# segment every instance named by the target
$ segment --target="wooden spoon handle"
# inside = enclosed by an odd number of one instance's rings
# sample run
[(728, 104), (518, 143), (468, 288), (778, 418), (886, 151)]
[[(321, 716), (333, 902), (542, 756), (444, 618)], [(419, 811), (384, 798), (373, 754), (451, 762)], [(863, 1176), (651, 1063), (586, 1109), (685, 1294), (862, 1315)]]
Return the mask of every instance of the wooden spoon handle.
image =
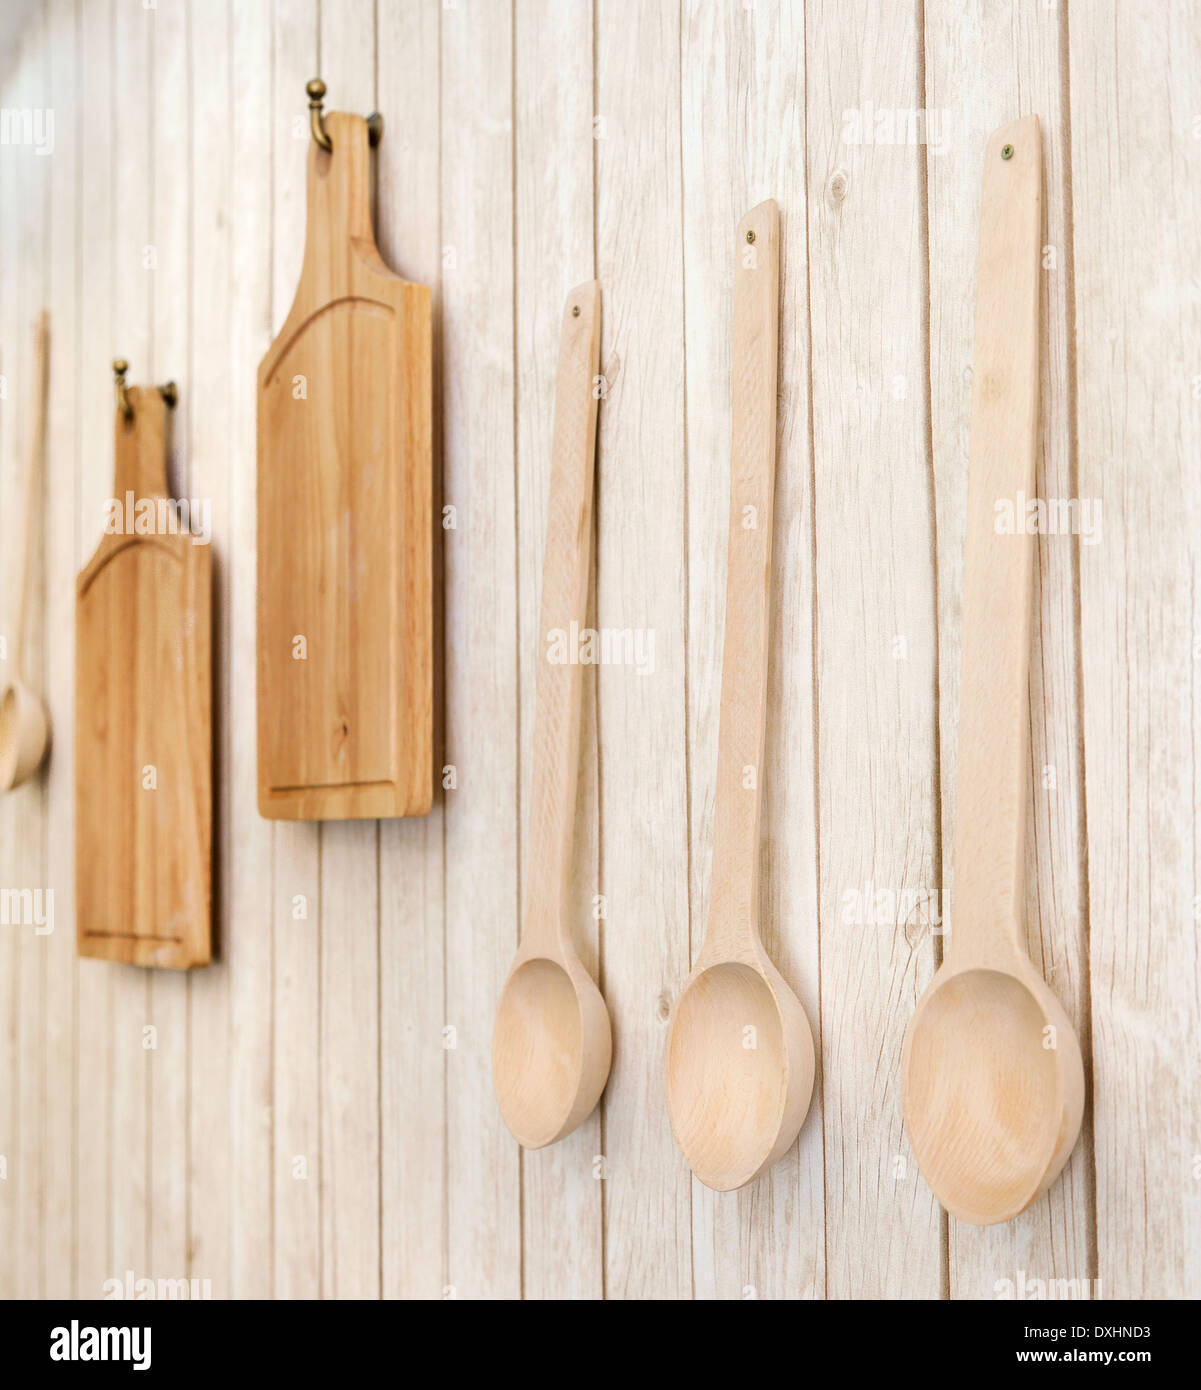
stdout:
[(1034, 539), (1024, 533), (1024, 505), (1009, 529), (1005, 515), (1035, 491), (1039, 372), (1040, 256), (1042, 217), (1042, 152), (1038, 117), (1029, 116), (996, 130), (987, 147), (981, 209), (962, 618), (962, 663), (949, 956), (977, 959), (1022, 948), (1018, 918), (1023, 906), (1028, 744), (1028, 683)]
[(583, 669), (577, 644), (586, 623), (591, 563), (592, 505), (598, 398), (594, 383), (599, 371), (600, 325), (600, 285), (594, 281), (577, 286), (568, 296), (564, 309), (558, 363), (540, 623), (531, 799), (524, 892), (524, 946), (541, 942), (553, 950), (565, 923), (572, 854), (578, 768)]
[[(35, 514), (40, 493), (45, 447), (48, 369), (48, 315), (42, 311), (35, 326), (34, 363), (34, 388), (30, 403), (33, 413), (28, 439), (25, 511), (19, 522), (21, 555), (18, 577), (19, 591), (10, 661), (14, 670), (22, 670), (24, 642), (27, 628), (29, 599), (33, 579), (32, 572), (36, 548), (34, 544)], [(39, 513), (37, 530), (41, 531), (41, 518)]]
[(733, 386), (730, 511), (727, 585), (710, 911), (704, 952), (723, 959), (739, 949), (755, 949), (758, 929), (759, 843), (770, 629), (770, 592), (776, 440), (779, 290), (779, 212), (770, 199), (748, 212), (739, 224), (735, 246), (732, 372)]

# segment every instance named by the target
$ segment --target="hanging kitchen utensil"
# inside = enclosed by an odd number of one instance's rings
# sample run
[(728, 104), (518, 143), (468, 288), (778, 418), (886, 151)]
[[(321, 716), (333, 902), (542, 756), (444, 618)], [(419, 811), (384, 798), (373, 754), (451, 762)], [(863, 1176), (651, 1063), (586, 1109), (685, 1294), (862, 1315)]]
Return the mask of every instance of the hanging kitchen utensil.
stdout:
[(428, 287), (404, 282), (384, 265), (375, 244), (369, 202), (369, 138), (377, 137), (382, 123), (339, 112), (321, 115), (322, 83), (309, 83), (313, 138), (309, 144), (306, 242), (302, 272), (292, 308), (258, 373), (258, 808), (265, 817), (310, 820), (425, 815), (433, 795), (431, 332), (431, 297)]
[(166, 461), (167, 413), (176, 401), (175, 387), (125, 387), (126, 363), (118, 359), (114, 486), (104, 537), (76, 582), (76, 908), (78, 954), (139, 965), (184, 968), (208, 964), (211, 952), (211, 549), (186, 529), (168, 495)]
[(48, 735), (48, 721), (42, 698), (22, 680), (24, 647), (33, 579), (32, 571), (36, 552), (35, 536), (43, 527), (38, 502), (44, 460), (48, 363), (48, 318), (44, 312), (39, 316), (35, 330), (33, 416), (29, 437), (24, 514), (18, 518), (18, 535), (21, 558), (17, 572), (19, 588), (14, 627), (6, 659), (13, 674), (0, 689), (0, 793), (17, 787), (35, 772), (44, 757)]
[(981, 210), (962, 614), (962, 651), (953, 865), (953, 897), (944, 960), (909, 1023), (902, 1056), (903, 1108), (911, 1145), (922, 1172), (947, 1211), (975, 1225), (1003, 1222), (1027, 1208), (1056, 1178), (1076, 1142), (1082, 1117), (1084, 1082), (1080, 1050), (1070, 1019), (1029, 959), (1025, 947), (1025, 840), (1028, 788), (1028, 684), (1034, 538), (1023, 534), (999, 534), (995, 524), (995, 502), (1035, 493), (1038, 402), (1042, 155), (1038, 117), (1029, 116), (997, 130), (987, 145)]
[(735, 249), (730, 527), (715, 817), (709, 915), (702, 949), (676, 1003), (667, 1044), (667, 1100), (673, 1134), (697, 1178), (719, 1192), (743, 1186), (775, 1163), (792, 1144), (808, 1110), (813, 1087), (815, 1057), (812, 1033), (804, 1008), (766, 954), (759, 933), (760, 812), (764, 761), (770, 622), (770, 588), (776, 443), (779, 270), (779, 213), (771, 199), (750, 211), (739, 225)]
[(599, 372), (600, 288), (596, 281), (577, 286), (568, 297), (561, 329), (542, 596), (531, 805), (527, 835), (522, 939), (499, 1004), (493, 1039), (494, 1084), (502, 1114), (512, 1134), (527, 1148), (540, 1148), (566, 1136), (592, 1112), (606, 1083), (611, 1059), (610, 1019), (602, 996), (575, 948), (571, 929), (570, 878), (577, 783), (583, 671), (579, 661), (550, 662), (546, 645), (551, 633), (584, 629), (590, 576), (593, 478), (598, 403), (593, 384)]

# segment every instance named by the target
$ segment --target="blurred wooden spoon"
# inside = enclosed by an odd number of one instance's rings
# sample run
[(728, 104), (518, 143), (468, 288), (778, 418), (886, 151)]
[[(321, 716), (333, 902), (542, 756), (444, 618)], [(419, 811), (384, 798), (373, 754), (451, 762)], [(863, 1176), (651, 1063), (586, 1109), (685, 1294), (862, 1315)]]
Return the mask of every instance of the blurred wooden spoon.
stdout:
[(35, 554), (34, 537), (34, 517), (40, 490), (45, 441), (48, 362), (48, 317), (44, 311), (38, 318), (35, 330), (33, 421), (30, 435), (24, 516), (19, 517), (21, 559), (18, 574), (18, 600), (8, 662), (12, 674), (0, 689), (0, 792), (11, 790), (26, 780), (38, 769), (45, 752), (49, 727), (42, 698), (20, 679)]

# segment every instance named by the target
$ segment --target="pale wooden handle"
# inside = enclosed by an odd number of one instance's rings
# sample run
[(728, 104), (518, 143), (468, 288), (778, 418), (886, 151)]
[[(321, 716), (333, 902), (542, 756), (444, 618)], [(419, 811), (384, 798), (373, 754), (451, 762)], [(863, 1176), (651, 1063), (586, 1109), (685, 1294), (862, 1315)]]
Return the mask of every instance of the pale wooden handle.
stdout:
[(531, 799), (525, 879), (524, 943), (554, 945), (563, 928), (570, 875), (578, 769), (583, 669), (571, 637), (586, 625), (591, 562), (592, 503), (598, 396), (594, 383), (599, 371), (600, 321), (600, 285), (589, 281), (570, 292), (564, 310), (558, 365), (540, 623)]
[(1006, 533), (998, 521), (998, 501), (1015, 507), (1018, 493), (1034, 496), (1038, 399), (1042, 153), (1038, 118), (1031, 115), (995, 131), (987, 148), (981, 210), (962, 619), (962, 664), (949, 954), (985, 959), (995, 950), (1006, 952), (1019, 945), (1018, 916), (1023, 906), (1028, 742), (1028, 684), (1034, 538), (1022, 533), (1023, 515), (1016, 515), (1017, 533)]
[[(25, 510), (19, 522), (21, 554), (18, 576), (19, 591), (10, 661), (15, 671), (21, 669), (24, 642), (27, 628), (29, 597), (32, 586), (32, 568), (34, 556), (35, 513), (40, 492), (45, 445), (48, 371), (48, 315), (42, 311), (35, 325), (33, 414), (28, 446)], [(38, 528), (42, 520), (39, 512)]]
[(770, 623), (770, 593), (776, 440), (779, 286), (779, 212), (770, 199), (750, 211), (738, 226), (735, 249), (732, 373), (733, 388), (730, 511), (727, 584), (710, 910), (705, 949), (723, 956), (740, 946), (753, 948), (758, 929), (759, 832), (765, 732)]

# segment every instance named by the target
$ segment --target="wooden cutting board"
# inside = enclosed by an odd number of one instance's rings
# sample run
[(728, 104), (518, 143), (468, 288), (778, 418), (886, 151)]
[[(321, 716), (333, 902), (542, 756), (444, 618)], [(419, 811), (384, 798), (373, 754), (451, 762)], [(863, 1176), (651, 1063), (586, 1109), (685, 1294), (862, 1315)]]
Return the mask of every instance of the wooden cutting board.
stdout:
[(152, 533), (143, 533), (146, 499), (167, 498), (166, 435), (168, 406), (157, 388), (130, 388), (131, 420), (117, 410), (113, 499), (121, 506), (123, 532), (105, 535), (76, 583), (76, 906), (78, 954), (140, 965), (185, 968), (207, 964), (211, 954), (211, 549), (186, 533), (167, 534), (156, 516)]
[(362, 117), (332, 111), (325, 119), (333, 150), (309, 143), (306, 248), (301, 278), (288, 319), (261, 363), (258, 380), (258, 778), (260, 814), (273, 818), (312, 820), (425, 815), (431, 807), (433, 786), (431, 299), (428, 287), (405, 282), (387, 268), (376, 249), (370, 214), (368, 130)]

